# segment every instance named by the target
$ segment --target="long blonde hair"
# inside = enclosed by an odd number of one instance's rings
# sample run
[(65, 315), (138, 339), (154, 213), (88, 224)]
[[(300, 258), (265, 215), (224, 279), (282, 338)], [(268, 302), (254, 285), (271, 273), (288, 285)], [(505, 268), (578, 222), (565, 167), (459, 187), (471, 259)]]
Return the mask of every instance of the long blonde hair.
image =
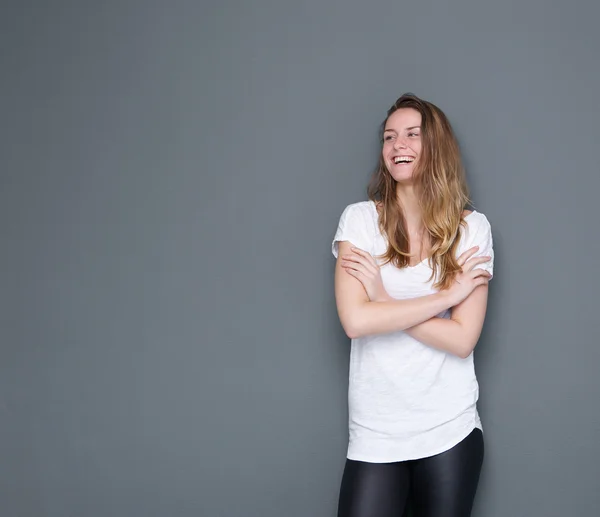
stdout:
[[(403, 108), (413, 108), (422, 115), (421, 128), (422, 149), (413, 174), (413, 180), (422, 214), (422, 221), (430, 243), (429, 263), (433, 271), (430, 280), (438, 276), (434, 288), (447, 289), (460, 269), (455, 257), (459, 242), (460, 228), (466, 226), (463, 215), (464, 208), (470, 202), (468, 189), (458, 143), (447, 117), (437, 106), (408, 93), (401, 96), (388, 111), (381, 128), (381, 142), (387, 119), (397, 110)], [(404, 214), (396, 194), (396, 182), (390, 174), (380, 153), (378, 165), (373, 174), (368, 187), (368, 198), (381, 206), (379, 221), (380, 231), (387, 237), (388, 249), (381, 257), (384, 264), (391, 263), (399, 269), (410, 265), (409, 239)]]

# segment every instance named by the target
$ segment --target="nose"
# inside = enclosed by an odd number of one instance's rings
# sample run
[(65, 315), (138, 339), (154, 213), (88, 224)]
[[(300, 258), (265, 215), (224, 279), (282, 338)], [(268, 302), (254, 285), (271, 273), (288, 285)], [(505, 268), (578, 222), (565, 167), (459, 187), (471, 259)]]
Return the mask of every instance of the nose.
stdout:
[(398, 136), (395, 141), (394, 144), (394, 149), (406, 148), (406, 145), (404, 137), (400, 136)]

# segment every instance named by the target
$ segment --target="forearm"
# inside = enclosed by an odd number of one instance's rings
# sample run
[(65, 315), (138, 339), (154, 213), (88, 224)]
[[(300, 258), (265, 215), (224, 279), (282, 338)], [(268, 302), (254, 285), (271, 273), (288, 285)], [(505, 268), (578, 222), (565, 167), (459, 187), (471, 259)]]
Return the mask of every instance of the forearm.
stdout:
[(488, 285), (483, 285), (477, 287), (466, 299), (457, 305), (452, 307), (450, 319), (438, 318), (433, 318), (406, 330), (408, 334), (427, 345), (447, 352), (465, 359), (474, 349), (479, 339), (481, 334), (486, 312), (488, 292)]
[(405, 330), (407, 334), (427, 345), (457, 356), (463, 358), (468, 357), (473, 350), (479, 338), (480, 332), (475, 333), (460, 322), (452, 319), (434, 317), (426, 321)]
[(346, 317), (347, 325), (344, 326), (349, 337), (355, 338), (367, 335), (388, 333), (396, 331), (402, 331), (427, 321), (451, 307), (453, 303), (446, 291), (441, 291), (437, 293), (415, 298), (398, 300), (392, 299), (384, 301), (366, 301), (356, 305)]

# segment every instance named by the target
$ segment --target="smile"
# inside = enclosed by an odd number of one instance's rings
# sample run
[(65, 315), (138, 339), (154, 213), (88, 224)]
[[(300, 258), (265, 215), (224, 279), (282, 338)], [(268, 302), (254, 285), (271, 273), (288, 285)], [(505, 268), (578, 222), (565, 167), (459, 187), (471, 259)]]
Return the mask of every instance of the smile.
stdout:
[(414, 157), (408, 156), (394, 156), (393, 159), (394, 164), (405, 163), (411, 163), (414, 161)]

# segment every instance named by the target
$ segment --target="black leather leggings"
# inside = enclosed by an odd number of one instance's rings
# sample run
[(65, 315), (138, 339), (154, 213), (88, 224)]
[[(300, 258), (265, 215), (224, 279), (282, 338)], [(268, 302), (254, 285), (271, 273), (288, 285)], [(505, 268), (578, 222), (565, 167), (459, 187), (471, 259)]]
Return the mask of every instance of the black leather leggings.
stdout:
[(390, 463), (370, 463), (347, 459), (341, 485), (338, 512), (338, 517), (406, 517), (409, 500), (413, 517), (470, 517), (484, 455), (483, 435), (480, 429), (474, 429), (471, 434), (453, 448), (435, 456), (414, 460)]

